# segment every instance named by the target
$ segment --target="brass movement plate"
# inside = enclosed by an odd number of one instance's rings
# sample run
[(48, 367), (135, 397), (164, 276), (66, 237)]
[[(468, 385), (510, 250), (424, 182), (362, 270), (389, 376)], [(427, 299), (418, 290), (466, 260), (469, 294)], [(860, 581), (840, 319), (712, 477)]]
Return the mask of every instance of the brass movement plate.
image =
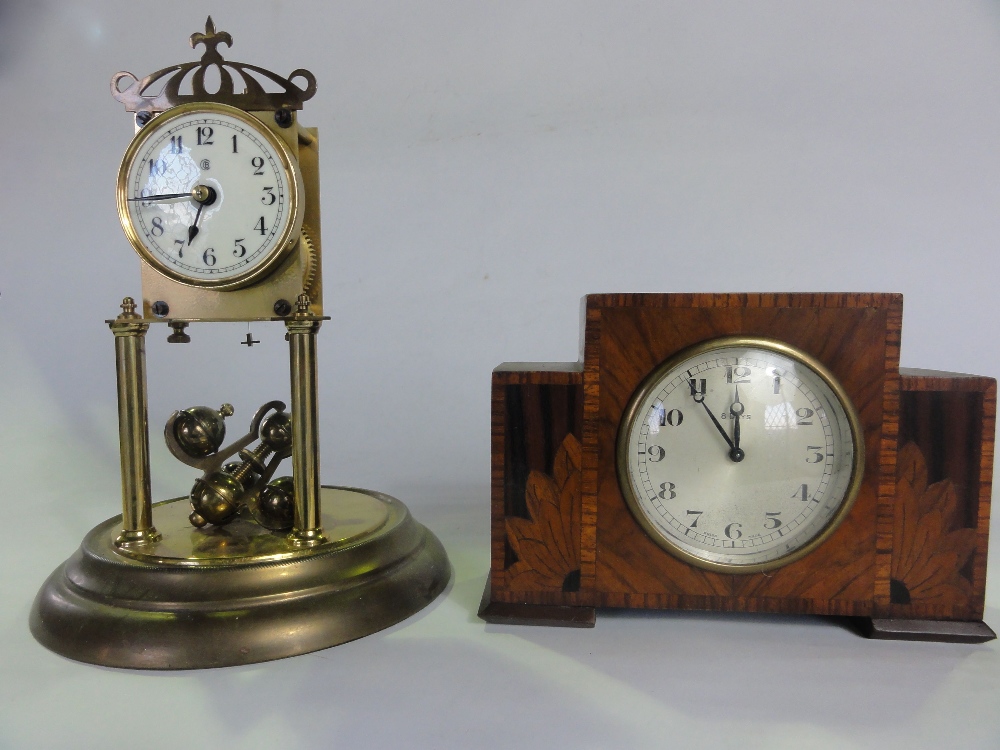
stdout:
[[(223, 526), (207, 526), (201, 529), (193, 528), (188, 519), (191, 509), (186, 496), (154, 504), (153, 523), (162, 536), (158, 542), (133, 549), (116, 548), (116, 554), (152, 564), (191, 567), (212, 567), (273, 562), (318, 554), (346, 545), (381, 528), (389, 518), (389, 506), (372, 495), (349, 489), (324, 487), (321, 494), (322, 526), (329, 541), (319, 546), (307, 548), (295, 547), (288, 540), (288, 533), (269, 531), (251, 520), (240, 518)], [(120, 531), (119, 525), (109, 521), (98, 541), (99, 549), (115, 549), (111, 543)]]

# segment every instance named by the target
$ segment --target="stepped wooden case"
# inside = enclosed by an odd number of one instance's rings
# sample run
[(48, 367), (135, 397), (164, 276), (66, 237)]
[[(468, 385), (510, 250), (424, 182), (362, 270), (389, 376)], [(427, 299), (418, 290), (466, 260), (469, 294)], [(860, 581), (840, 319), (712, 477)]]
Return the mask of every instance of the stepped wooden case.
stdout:
[[(903, 296), (896, 294), (610, 294), (585, 297), (583, 363), (504, 364), (494, 370), (492, 381), (492, 442), (491, 567), (480, 615), (489, 622), (590, 626), (598, 607), (800, 613), (857, 617), (866, 634), (876, 637), (977, 642), (995, 637), (983, 618), (997, 385), (993, 378), (898, 368)], [(772, 571), (734, 574), (703, 569), (669, 553), (650, 538), (627, 507), (616, 470), (616, 440), (627, 404), (645, 378), (662, 362), (700, 341), (735, 335), (777, 338), (814, 357), (837, 378), (856, 410), (864, 437), (864, 475), (849, 514), (821, 544), (804, 556)]]

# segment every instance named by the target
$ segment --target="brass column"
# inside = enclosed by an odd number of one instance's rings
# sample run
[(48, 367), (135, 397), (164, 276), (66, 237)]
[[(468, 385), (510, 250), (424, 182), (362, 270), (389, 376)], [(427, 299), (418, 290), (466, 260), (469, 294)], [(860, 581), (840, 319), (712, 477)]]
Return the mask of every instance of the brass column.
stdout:
[(131, 547), (157, 541), (160, 537), (152, 522), (152, 505), (150, 483), (147, 400), (144, 339), (148, 326), (135, 311), (136, 305), (132, 297), (125, 297), (121, 306), (123, 312), (109, 324), (115, 338), (122, 485), (122, 531), (115, 541), (116, 546)]
[(318, 424), (316, 336), (322, 321), (309, 312), (310, 299), (303, 293), (298, 296), (296, 313), (286, 320), (290, 353), (292, 448), (294, 494), (294, 523), (290, 538), (295, 546), (311, 547), (326, 541), (321, 524)]

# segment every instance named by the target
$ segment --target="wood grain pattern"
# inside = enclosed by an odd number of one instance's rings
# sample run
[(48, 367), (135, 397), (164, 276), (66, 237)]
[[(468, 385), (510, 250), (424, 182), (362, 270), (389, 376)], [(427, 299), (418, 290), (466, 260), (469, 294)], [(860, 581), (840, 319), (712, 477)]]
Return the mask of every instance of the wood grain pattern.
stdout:
[(901, 380), (900, 461), (894, 523), (892, 590), (889, 614), (895, 618), (980, 620), (984, 609), (996, 404), (996, 381), (991, 378), (921, 370), (901, 370)]
[[(589, 607), (667, 608), (869, 616), (883, 622), (949, 620), (980, 620), (983, 609), (996, 406), (996, 382), (990, 378), (898, 369), (903, 298), (889, 294), (622, 294), (588, 296), (584, 303), (583, 364), (503, 364), (493, 375), (492, 558), (489, 600), (509, 607), (508, 618), (530, 620), (531, 607), (556, 607), (550, 620), (593, 621)], [(713, 337), (743, 334), (778, 338), (822, 360), (844, 387), (860, 415), (866, 446), (866, 473), (859, 496), (846, 520), (819, 548), (803, 558), (768, 574), (724, 575), (691, 567), (653, 544), (630, 514), (617, 485), (614, 446), (623, 409), (643, 378), (663, 360), (690, 345)]]
[(525, 484), (525, 493), (527, 517), (517, 517), (508, 512), (506, 520), (507, 538), (517, 559), (506, 569), (506, 586), (513, 590), (529, 590), (552, 589), (565, 592), (577, 592), (580, 587), (580, 548), (581, 444), (572, 433), (567, 433), (555, 455), (551, 475), (536, 470), (530, 472)]
[(909, 442), (899, 451), (894, 527), (895, 547), (892, 554), (891, 589), (892, 614), (898, 616), (916, 602), (929, 605), (947, 605), (952, 608), (967, 609), (972, 592), (971, 576), (961, 574), (976, 549), (976, 530), (963, 526), (963, 510), (955, 484), (949, 478), (929, 484), (927, 469), (922, 453), (915, 443)]
[(591, 295), (584, 299), (583, 314), (584, 335), (583, 380), (582, 477), (581, 490), (582, 494), (581, 541), (581, 591), (589, 595), (596, 591), (597, 526), (598, 522), (596, 496), (599, 465), (597, 452), (598, 426), (591, 416), (598, 410), (600, 390), (600, 344), (602, 317), (600, 308), (591, 304)]
[[(591, 419), (597, 426), (596, 454), (590, 458), (598, 467), (596, 497), (598, 517), (596, 603), (601, 606), (737, 609), (756, 611), (786, 611), (871, 615), (876, 561), (875, 534), (880, 482), (885, 481), (880, 460), (886, 449), (881, 438), (886, 415), (886, 358), (898, 357), (898, 348), (891, 349), (889, 310), (901, 302), (892, 295), (864, 295), (864, 301), (850, 295), (625, 295), (611, 299), (616, 305), (601, 309), (597, 412), (588, 411), (590, 401), (585, 398), (585, 432)], [(866, 476), (852, 512), (826, 543), (805, 558), (768, 574), (723, 575), (693, 567), (664, 551), (644, 534), (623, 500), (615, 471), (615, 449), (618, 426), (628, 401), (645, 376), (663, 360), (696, 343), (724, 335), (762, 335), (783, 340), (821, 359), (844, 386), (860, 414), (866, 442)], [(592, 352), (586, 351), (585, 369)]]
[(530, 518), (526, 496), (528, 478), (533, 470), (551, 476), (558, 448), (569, 434), (579, 440), (582, 427), (582, 367), (577, 363), (506, 363), (494, 369), (492, 387), (491, 473), (491, 586), (496, 591), (508, 588), (507, 568), (516, 562), (516, 552), (508, 541), (508, 517)]
[(503, 624), (589, 628), (595, 627), (596, 613), (594, 608), (578, 606), (525, 604), (519, 601), (500, 601), (501, 597), (511, 598), (509, 592), (501, 592), (493, 586), (491, 573), (487, 578), (478, 613), (479, 617), (489, 623)]
[(887, 311), (887, 323), (884, 366), (883, 419), (880, 452), (877, 465), (879, 470), (876, 528), (876, 554), (873, 613), (877, 617), (885, 616), (889, 610), (890, 599), (893, 534), (894, 499), (897, 473), (896, 460), (898, 444), (900, 397), (899, 357), (901, 338), (902, 316), (902, 300), (900, 296), (897, 304), (891, 305)]

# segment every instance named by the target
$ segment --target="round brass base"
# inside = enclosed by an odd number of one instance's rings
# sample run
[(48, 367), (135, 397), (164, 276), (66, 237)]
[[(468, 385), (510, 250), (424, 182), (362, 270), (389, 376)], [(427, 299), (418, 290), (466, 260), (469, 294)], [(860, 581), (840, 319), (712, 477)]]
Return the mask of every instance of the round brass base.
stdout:
[(186, 524), (187, 497), (155, 505), (153, 520), (163, 537), (139, 548), (120, 548), (114, 544), (121, 527), (121, 516), (102, 522), (86, 536), (79, 550), (50, 576), (35, 599), (30, 618), (31, 633), (45, 647), (72, 659), (106, 666), (145, 669), (192, 669), (255, 663), (311, 652), (356, 639), (393, 625), (426, 606), (444, 589), (451, 575), (446, 553), (434, 535), (414, 520), (405, 506), (394, 498), (373, 491), (328, 487), (322, 489), (323, 526), (327, 541), (315, 547), (296, 546), (286, 533), (267, 531), (253, 523), (237, 521), (220, 528), (195, 529)]

